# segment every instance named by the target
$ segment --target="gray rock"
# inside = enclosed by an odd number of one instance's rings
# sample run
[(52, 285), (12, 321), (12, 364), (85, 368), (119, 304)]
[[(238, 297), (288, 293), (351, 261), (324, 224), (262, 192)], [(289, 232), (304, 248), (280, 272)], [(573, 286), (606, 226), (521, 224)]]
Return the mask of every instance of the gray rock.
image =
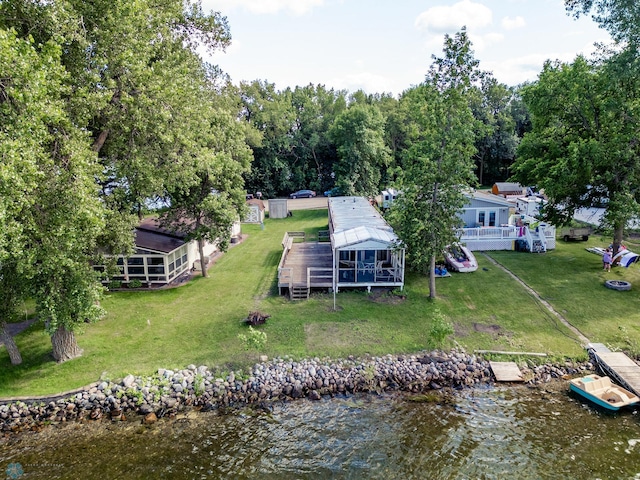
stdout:
[(129, 374), (123, 379), (122, 384), (125, 388), (128, 388), (132, 386), (135, 382), (135, 378), (133, 375)]

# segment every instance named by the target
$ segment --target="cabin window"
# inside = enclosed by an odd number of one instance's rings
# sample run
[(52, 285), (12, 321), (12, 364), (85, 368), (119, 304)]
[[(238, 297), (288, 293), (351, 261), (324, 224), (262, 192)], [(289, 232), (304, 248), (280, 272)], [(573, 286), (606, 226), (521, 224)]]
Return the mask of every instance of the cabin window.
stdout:
[(482, 227), (491, 226), (496, 226), (497, 214), (496, 210), (490, 210), (486, 211), (481, 209), (477, 214), (477, 225)]

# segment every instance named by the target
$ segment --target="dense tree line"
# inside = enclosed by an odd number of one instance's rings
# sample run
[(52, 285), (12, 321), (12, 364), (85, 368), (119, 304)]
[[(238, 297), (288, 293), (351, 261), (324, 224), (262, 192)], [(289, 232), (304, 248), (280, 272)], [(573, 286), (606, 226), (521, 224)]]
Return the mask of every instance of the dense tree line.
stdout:
[[(385, 94), (369, 95), (361, 91), (353, 93), (328, 89), (322, 85), (312, 85), (279, 91), (274, 84), (258, 80), (241, 84), (242, 119), (247, 122), (255, 133), (251, 144), (254, 154), (253, 168), (245, 177), (248, 192), (260, 191), (267, 197), (282, 196), (300, 188), (309, 188), (321, 193), (334, 188), (343, 195), (374, 195), (395, 184), (398, 168), (402, 166), (402, 159), (411, 137), (411, 120), (404, 104), (421, 86), (411, 87), (398, 98)], [(519, 139), (529, 126), (527, 112), (516, 89), (501, 84), (485, 71), (471, 89), (466, 101), (474, 116), (475, 136), (474, 172), (480, 185), (489, 185), (509, 178)]]

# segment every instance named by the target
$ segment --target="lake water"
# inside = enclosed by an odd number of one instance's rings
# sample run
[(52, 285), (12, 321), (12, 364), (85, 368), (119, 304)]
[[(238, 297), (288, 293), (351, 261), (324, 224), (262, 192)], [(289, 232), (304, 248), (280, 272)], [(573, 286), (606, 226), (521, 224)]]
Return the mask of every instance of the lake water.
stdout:
[(14, 478), (45, 479), (142, 479), (155, 478), (178, 479), (476, 479), (640, 479), (640, 415), (633, 410), (612, 414), (598, 410), (568, 392), (567, 384), (557, 383), (540, 388), (483, 387), (456, 392), (450, 404), (416, 403), (401, 395), (343, 397), (313, 402), (307, 400), (274, 404), (270, 411), (247, 409), (228, 414), (192, 412), (174, 420), (162, 420), (151, 426), (142, 426), (139, 420), (115, 423), (70, 424), (0, 440), (0, 468), (13, 467)]

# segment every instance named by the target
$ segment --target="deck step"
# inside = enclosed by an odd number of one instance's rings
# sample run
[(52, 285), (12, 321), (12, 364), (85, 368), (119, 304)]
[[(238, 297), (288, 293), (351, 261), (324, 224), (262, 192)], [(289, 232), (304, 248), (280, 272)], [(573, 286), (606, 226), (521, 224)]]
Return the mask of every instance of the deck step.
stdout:
[(290, 299), (293, 300), (300, 300), (305, 299), (305, 300), (309, 298), (309, 288), (305, 286), (292, 286), (290, 292)]

